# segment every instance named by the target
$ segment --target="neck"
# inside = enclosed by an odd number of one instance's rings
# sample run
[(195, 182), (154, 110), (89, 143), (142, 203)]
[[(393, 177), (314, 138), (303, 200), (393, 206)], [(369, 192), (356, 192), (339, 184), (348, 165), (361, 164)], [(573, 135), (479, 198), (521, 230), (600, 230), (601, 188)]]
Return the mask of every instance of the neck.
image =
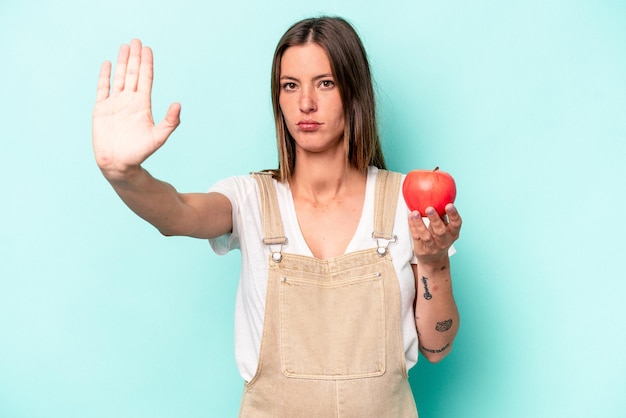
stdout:
[(343, 154), (336, 154), (331, 158), (325, 158), (321, 156), (298, 156), (290, 184), (294, 197), (322, 204), (341, 198), (363, 185), (366, 178), (366, 172), (362, 172), (350, 165)]

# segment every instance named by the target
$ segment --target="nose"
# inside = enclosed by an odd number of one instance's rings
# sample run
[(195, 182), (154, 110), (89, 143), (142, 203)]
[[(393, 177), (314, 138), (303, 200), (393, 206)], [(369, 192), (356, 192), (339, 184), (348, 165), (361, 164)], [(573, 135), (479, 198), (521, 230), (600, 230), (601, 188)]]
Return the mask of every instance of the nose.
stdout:
[(303, 88), (299, 101), (299, 105), (301, 112), (306, 113), (314, 112), (317, 108), (317, 101), (315, 95), (314, 89), (310, 88)]

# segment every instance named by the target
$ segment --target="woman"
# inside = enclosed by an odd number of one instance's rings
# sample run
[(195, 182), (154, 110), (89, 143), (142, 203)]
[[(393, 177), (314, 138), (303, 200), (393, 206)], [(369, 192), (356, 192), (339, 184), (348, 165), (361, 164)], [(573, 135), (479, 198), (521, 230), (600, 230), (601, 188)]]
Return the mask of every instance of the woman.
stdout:
[(239, 416), (247, 417), (370, 417), (409, 417), (417, 415), (406, 371), (416, 363), (418, 347), (429, 361), (437, 362), (449, 352), (460, 322), (452, 292), (448, 253), (460, 230), (462, 220), (452, 204), (447, 205), (444, 219), (429, 207), (427, 220), (409, 212), (399, 192), (401, 175), (386, 171), (377, 133), (373, 88), (366, 54), (355, 30), (343, 19), (324, 17), (300, 21), (291, 27), (278, 43), (272, 69), (272, 94), (279, 149), (279, 168), (275, 171), (226, 179), (215, 184), (208, 193), (180, 194), (170, 185), (155, 179), (140, 165), (163, 144), (179, 123), (180, 104), (171, 104), (164, 120), (155, 125), (151, 117), (152, 53), (137, 40), (121, 47), (111, 85), (111, 63), (102, 66), (93, 118), (93, 146), (98, 165), (121, 198), (134, 211), (166, 235), (182, 235), (208, 239), (218, 254), (239, 247), (242, 253), (242, 268), (236, 306), (236, 356), (239, 370), (246, 383)]

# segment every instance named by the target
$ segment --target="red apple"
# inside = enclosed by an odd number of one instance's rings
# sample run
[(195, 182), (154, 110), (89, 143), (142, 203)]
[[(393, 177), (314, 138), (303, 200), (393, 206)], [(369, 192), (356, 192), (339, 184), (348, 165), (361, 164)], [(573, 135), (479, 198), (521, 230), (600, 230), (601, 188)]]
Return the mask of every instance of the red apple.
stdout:
[(407, 205), (411, 211), (416, 210), (423, 216), (426, 216), (426, 208), (432, 206), (438, 213), (441, 217), (445, 215), (445, 206), (450, 203), (454, 202), (456, 195), (456, 186), (453, 177), (448, 173), (440, 170), (438, 166), (433, 170), (415, 170), (411, 171), (407, 174), (402, 187), (403, 196)]

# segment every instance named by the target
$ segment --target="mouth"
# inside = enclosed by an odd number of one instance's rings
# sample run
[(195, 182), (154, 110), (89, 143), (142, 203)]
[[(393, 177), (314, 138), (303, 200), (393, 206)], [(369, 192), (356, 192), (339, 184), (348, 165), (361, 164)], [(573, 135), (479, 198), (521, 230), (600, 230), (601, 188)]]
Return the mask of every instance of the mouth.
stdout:
[(299, 122), (298, 121), (297, 125), (301, 131), (314, 131), (318, 129), (322, 124), (316, 121), (310, 120), (304, 120)]

